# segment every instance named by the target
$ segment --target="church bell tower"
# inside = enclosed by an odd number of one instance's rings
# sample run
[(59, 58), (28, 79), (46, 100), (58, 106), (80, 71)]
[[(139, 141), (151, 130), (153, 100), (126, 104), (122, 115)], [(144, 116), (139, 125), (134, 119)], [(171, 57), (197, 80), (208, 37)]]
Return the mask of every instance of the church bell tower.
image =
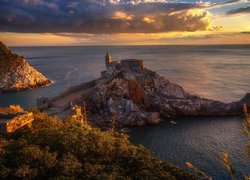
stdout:
[(112, 57), (109, 53), (108, 51), (105, 57), (105, 59), (106, 65), (112, 62)]

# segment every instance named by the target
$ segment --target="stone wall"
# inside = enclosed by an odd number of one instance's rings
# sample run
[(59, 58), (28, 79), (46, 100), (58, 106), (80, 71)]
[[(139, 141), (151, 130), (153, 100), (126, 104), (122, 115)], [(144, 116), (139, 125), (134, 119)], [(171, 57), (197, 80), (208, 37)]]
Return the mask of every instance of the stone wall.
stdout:
[(123, 73), (123, 77), (127, 79), (134, 80), (135, 80), (135, 74), (139, 74), (143, 72), (144, 70), (144, 65), (143, 60), (129, 59), (125, 59), (127, 60), (121, 60), (121, 70)]
[(17, 115), (17, 116), (11, 119), (7, 119), (3, 120), (5, 119), (0, 120), (0, 124), (1, 128), (0, 126), (1, 131), (3, 131), (9, 133), (13, 132), (22, 127), (26, 125), (30, 125), (34, 119), (33, 114), (32, 112), (26, 113), (19, 115)]
[(121, 63), (118, 61), (113, 61), (107, 64), (106, 65), (106, 69), (107, 73), (106, 71), (107, 75), (112, 75), (116, 73), (118, 69), (117, 70), (117, 65)]
[(65, 97), (70, 94), (77, 91), (82, 90), (86, 90), (96, 86), (97, 82), (98, 84), (97, 80), (93, 80), (88, 82), (87, 82), (74, 86), (71, 87), (67, 89), (59, 95), (49, 100), (49, 103), (51, 103), (61, 98)]
[(87, 115), (86, 106), (85, 103), (83, 107), (77, 105), (73, 105), (70, 110), (69, 112), (69, 116), (67, 120), (70, 121), (71, 121), (77, 124), (78, 125), (88, 129), (92, 129), (91, 128), (88, 124), (87, 119)]
[(121, 70), (125, 72), (132, 73), (141, 73), (144, 69), (144, 65), (143, 60), (129, 59), (124, 59), (126, 60), (121, 60)]

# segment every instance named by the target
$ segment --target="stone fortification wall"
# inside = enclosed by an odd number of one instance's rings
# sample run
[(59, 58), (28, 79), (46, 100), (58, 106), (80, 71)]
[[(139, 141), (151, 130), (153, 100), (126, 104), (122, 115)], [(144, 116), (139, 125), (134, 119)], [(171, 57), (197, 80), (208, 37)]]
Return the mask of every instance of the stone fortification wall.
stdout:
[(61, 98), (65, 97), (70, 94), (77, 91), (82, 90), (86, 90), (96, 86), (96, 85), (98, 82), (97, 78), (96, 80), (94, 80), (84, 83), (74, 86), (73, 86), (69, 88), (65, 91), (63, 92), (59, 95), (49, 100), (49, 103), (51, 103)]
[(123, 77), (126, 79), (135, 80), (135, 74), (139, 74), (143, 72), (144, 70), (144, 65), (143, 60), (129, 59), (125, 59), (127, 60), (121, 60), (121, 66), (120, 64), (121, 70), (123, 73)]
[(18, 129), (26, 125), (27, 125), (31, 124), (34, 119), (33, 114), (32, 112), (27, 112), (10, 119), (4, 119), (0, 120), (0, 127), (1, 131), (3, 131), (9, 133), (13, 132)]
[(128, 73), (141, 73), (144, 69), (144, 65), (143, 60), (129, 59), (124, 59), (126, 60), (121, 60), (121, 70)]
[(67, 96), (79, 91), (83, 92), (82, 93), (82, 95), (86, 95), (92, 92), (97, 88), (102, 85), (106, 83), (110, 83), (113, 79), (117, 78), (122, 77), (122, 73), (120, 72), (119, 72), (115, 74), (104, 78), (100, 78), (75, 86), (69, 88), (65, 91), (59, 95), (51, 99), (44, 97), (38, 98), (37, 101), (37, 108), (41, 110), (45, 110), (49, 108), (50, 108), (51, 104), (56, 101), (67, 97)]

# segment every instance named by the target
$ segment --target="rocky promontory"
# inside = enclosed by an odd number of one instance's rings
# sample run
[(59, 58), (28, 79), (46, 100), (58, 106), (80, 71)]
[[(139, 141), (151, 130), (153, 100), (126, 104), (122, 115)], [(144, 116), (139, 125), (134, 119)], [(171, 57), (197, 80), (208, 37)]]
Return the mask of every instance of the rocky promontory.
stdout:
[(19, 91), (27, 89), (30, 89), (35, 87), (47, 85), (51, 83), (51, 80), (50, 80), (44, 76), (39, 72), (28, 64), (27, 60), (25, 58), (14, 53), (9, 49), (1, 42), (0, 43), (0, 93), (3, 92)]
[(225, 103), (218, 101), (201, 97), (187, 92), (179, 85), (174, 83), (167, 79), (148, 69), (144, 68), (143, 61), (141, 60), (130, 59), (128, 60), (121, 60), (121, 62), (116, 64), (117, 68), (112, 75), (102, 72), (102, 76), (99, 79), (76, 86), (69, 89), (60, 95), (51, 99), (43, 98), (39, 100), (38, 107), (53, 115), (66, 118), (67, 112), (74, 104), (86, 108), (88, 113), (88, 121), (95, 126), (102, 127), (107, 127), (113, 124), (115, 119), (116, 126), (120, 127), (127, 126), (140, 126), (150, 124), (158, 124), (160, 120), (175, 116), (228, 116), (241, 115), (243, 102), (244, 103), (250, 104), (250, 94), (247, 94), (243, 99), (236, 102), (229, 103)]
[(111, 123), (112, 119), (111, 117), (115, 116), (118, 125), (125, 126), (132, 126), (136, 125), (140, 126), (148, 124), (156, 124), (160, 122), (160, 119), (166, 119), (173, 116), (224, 116), (239, 115), (242, 111), (242, 104), (246, 103), (250, 104), (250, 94), (248, 94), (240, 101), (229, 103), (225, 103), (218, 101), (204, 98), (190, 94), (177, 84), (173, 83), (165, 78), (150, 70), (144, 68), (144, 71), (138, 74), (134, 74), (134, 80), (127, 79), (122, 76), (113, 80), (113, 81), (98, 88), (96, 90), (86, 97), (76, 100), (76, 103), (81, 104), (81, 102), (86, 102), (88, 108), (93, 116), (90, 116), (90, 121), (93, 121), (101, 126), (106, 123)]

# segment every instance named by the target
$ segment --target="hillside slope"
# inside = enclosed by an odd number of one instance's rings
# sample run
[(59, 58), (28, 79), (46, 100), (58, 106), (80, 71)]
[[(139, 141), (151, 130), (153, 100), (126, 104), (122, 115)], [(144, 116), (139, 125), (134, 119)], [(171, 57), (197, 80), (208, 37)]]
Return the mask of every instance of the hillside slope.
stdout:
[(64, 122), (39, 112), (34, 112), (35, 119), (30, 127), (24, 127), (11, 134), (0, 134), (0, 177), (4, 179), (17, 179), (17, 178), (32, 179), (113, 179), (196, 179), (196, 177), (185, 171), (179, 168), (157, 159), (147, 150), (141, 146), (135, 146), (130, 143), (127, 135), (111, 131), (102, 132), (98, 129), (86, 128), (76, 125), (73, 121)]
[(32, 88), (39, 86), (47, 85), (51, 83), (51, 80), (48, 79), (35, 69), (29, 65), (25, 58), (16, 54), (12, 53), (1, 41), (0, 44), (0, 92), (19, 91)]

